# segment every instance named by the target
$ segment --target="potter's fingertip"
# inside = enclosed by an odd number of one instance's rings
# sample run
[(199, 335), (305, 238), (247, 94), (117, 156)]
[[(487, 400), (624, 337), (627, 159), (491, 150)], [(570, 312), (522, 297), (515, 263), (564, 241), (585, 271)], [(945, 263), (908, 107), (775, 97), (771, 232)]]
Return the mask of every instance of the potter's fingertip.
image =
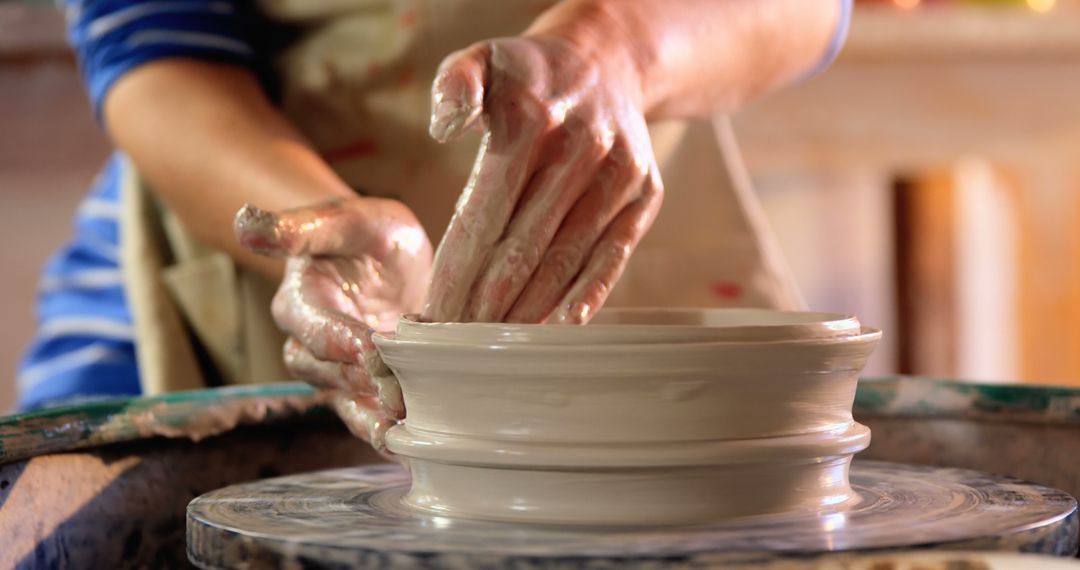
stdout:
[(553, 324), (579, 325), (587, 323), (590, 319), (593, 311), (592, 307), (589, 303), (581, 302), (578, 302), (565, 305), (554, 315)]
[(392, 374), (379, 353), (377, 349), (375, 349), (373, 343), (370, 347), (365, 344), (360, 345), (358, 352), (358, 358), (360, 363), (371, 378), (376, 378)]
[(441, 144), (446, 142), (446, 126), (440, 122), (436, 122), (434, 117), (429, 128), (429, 136), (437, 142)]
[(386, 414), (388, 418), (396, 423), (406, 418), (405, 409), (403, 408), (397, 408), (384, 405), (381, 407), (381, 411)]
[(398, 420), (403, 418), (405, 413), (405, 408), (402, 393), (396, 377), (388, 371), (387, 375), (373, 376), (371, 380), (377, 390), (379, 407), (383, 413), (393, 419)]
[(445, 143), (455, 138), (463, 132), (465, 128), (475, 117), (476, 112), (471, 106), (454, 101), (445, 100), (437, 103), (433, 109), (429, 129), (430, 136), (440, 143)]
[(378, 452), (384, 452), (387, 450), (386, 443), (386, 435), (390, 428), (397, 424), (395, 421), (383, 418), (373, 422), (369, 428), (369, 442)]
[(276, 218), (273, 213), (262, 209), (250, 203), (245, 203), (237, 212), (234, 217), (234, 227), (238, 230), (249, 230), (267, 225), (271, 226), (276, 222)]
[(257, 207), (251, 204), (246, 204), (239, 209), (234, 217), (234, 233), (237, 240), (243, 247), (255, 253), (266, 255), (275, 255), (280, 253), (281, 247), (280, 238), (277, 228), (278, 217), (272, 212)]
[(441, 120), (433, 117), (429, 129), (429, 135), (437, 142), (441, 144), (447, 142), (456, 134), (455, 129), (450, 120)]

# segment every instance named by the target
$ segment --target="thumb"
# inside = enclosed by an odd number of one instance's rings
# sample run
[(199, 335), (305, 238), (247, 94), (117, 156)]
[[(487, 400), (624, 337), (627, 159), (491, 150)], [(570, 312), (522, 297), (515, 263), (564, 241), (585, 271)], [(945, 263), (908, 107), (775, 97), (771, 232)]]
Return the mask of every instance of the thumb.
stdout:
[(327, 225), (341, 214), (342, 205), (339, 199), (308, 207), (304, 207), (276, 212), (267, 211), (250, 204), (245, 204), (234, 217), (234, 231), (237, 239), (242, 246), (255, 253), (273, 257), (282, 257), (306, 255), (332, 255), (340, 245), (338, 232), (328, 230)]
[(476, 123), (483, 109), (484, 91), (488, 73), (488, 63), (492, 48), (486, 43), (479, 43), (449, 55), (440, 66), (432, 86), (432, 112), (429, 130), (432, 137), (439, 142), (446, 142), (456, 137)]

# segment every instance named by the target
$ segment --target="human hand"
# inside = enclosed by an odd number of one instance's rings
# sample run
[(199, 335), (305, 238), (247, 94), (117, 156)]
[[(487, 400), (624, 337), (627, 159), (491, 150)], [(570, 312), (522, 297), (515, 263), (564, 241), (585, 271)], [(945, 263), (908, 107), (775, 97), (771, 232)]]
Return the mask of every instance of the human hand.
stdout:
[(582, 43), (549, 33), (484, 41), (446, 57), (433, 83), (431, 136), (444, 143), (474, 125), (486, 130), (471, 176), (436, 255), (431, 288), (421, 317), (431, 321), (540, 322), (585, 323), (599, 310), (661, 206), (663, 190), (641, 105), (641, 89), (634, 63), (619, 50), (591, 50)]
[(400, 315), (420, 310), (431, 271), (431, 245), (413, 213), (399, 201), (357, 197), (274, 213), (247, 204), (236, 214), (234, 226), (238, 241), (252, 252), (286, 259), (285, 275), (271, 306), (276, 323), (290, 336), (283, 349), (287, 370), (327, 394), (339, 416), (355, 435), (371, 442), (381, 452), (385, 447), (385, 431), (404, 416), (404, 406), (397, 381), (380, 359), (371, 339), (372, 332), (393, 330)]

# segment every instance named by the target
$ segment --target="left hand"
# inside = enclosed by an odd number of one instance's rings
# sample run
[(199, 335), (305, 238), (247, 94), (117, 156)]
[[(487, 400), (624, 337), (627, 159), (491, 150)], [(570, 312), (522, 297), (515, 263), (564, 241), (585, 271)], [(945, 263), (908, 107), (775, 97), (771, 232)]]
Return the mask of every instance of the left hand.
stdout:
[(538, 322), (585, 323), (600, 308), (621, 274), (633, 250), (653, 221), (662, 201), (663, 189), (641, 105), (640, 81), (632, 61), (617, 50), (590, 50), (579, 42), (552, 33), (483, 41), (444, 59), (433, 85), (432, 137), (445, 142), (473, 125), (482, 125), (486, 132), (471, 176), (436, 255), (432, 282), (422, 317), (432, 321)]
[(240, 243), (252, 252), (286, 259), (285, 274), (271, 307), (275, 322), (290, 336), (283, 349), (285, 365), (294, 376), (304, 379), (325, 395), (350, 430), (382, 452), (386, 431), (406, 414), (398, 383), (379, 356), (370, 336), (376, 331), (393, 331), (401, 314), (417, 311), (424, 296), (431, 268), (431, 244), (412, 212), (401, 202), (377, 198), (353, 197), (280, 212), (268, 212), (249, 205), (236, 214), (235, 229)]

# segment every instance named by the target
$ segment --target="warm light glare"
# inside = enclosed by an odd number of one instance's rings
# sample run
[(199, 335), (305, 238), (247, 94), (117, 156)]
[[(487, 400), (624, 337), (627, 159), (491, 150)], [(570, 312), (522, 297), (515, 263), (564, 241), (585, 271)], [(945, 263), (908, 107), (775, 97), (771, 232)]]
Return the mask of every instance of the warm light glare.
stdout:
[[(916, 8), (920, 4), (921, 0), (893, 0), (894, 4), (898, 6), (899, 8), (907, 10)], [(1054, 0), (1050, 0), (1051, 2)]]
[(1056, 3), (1056, 0), (1026, 0), (1028, 7), (1032, 10), (1039, 13), (1046, 13), (1053, 9)]

